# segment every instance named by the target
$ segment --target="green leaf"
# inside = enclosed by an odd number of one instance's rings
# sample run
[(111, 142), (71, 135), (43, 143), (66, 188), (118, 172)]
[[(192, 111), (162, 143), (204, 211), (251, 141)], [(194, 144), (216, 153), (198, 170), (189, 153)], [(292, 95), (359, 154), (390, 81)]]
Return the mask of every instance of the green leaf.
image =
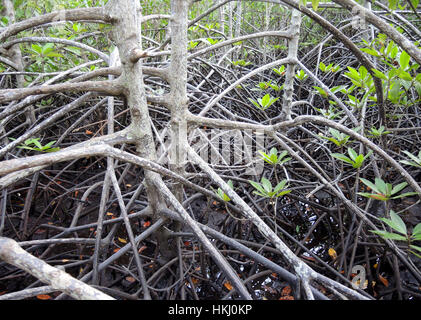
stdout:
[(418, 234), (411, 237), (412, 240), (417, 241), (421, 240), (421, 234)]
[(250, 98), (249, 97), (249, 101), (253, 103), (257, 108), (262, 109), (259, 103), (258, 103), (254, 100)]
[(410, 252), (416, 256), (421, 259), (421, 255), (420, 255), (415, 252), (411, 250), (409, 250)]
[(353, 165), (354, 168), (360, 168), (364, 160), (364, 156), (361, 154), (357, 156), (354, 161), (356, 162)]
[(398, 103), (398, 102), (400, 95), (400, 84), (397, 80), (391, 82), (391, 86), (389, 92), (388, 98), (390, 99), (392, 103)]
[(267, 179), (263, 177), (262, 176), (261, 183), (267, 193), (272, 192), (272, 186), (271, 182)]
[(43, 53), (42, 52), (42, 47), (36, 44), (32, 44), (31, 46), (32, 50), (39, 54)]
[(42, 146), (40, 142), (38, 140), (40, 139), (33, 139), (33, 141), (32, 141), (35, 146), (41, 149), (42, 149)]
[(412, 77), (411, 76), (408, 72), (401, 70), (400, 71), (398, 76), (400, 76), (398, 77), (406, 81), (412, 81)]
[(371, 150), (364, 156), (364, 160), (372, 155), (373, 151)]
[(279, 197), (287, 194), (291, 192), (293, 190), (284, 190), (279, 193), (275, 195), (277, 196), (275, 197)]
[(315, 86), (312, 87), (315, 88), (322, 97), (327, 98), (328, 96), (327, 92), (322, 88)]
[(269, 104), (270, 100), (270, 95), (268, 94), (266, 94), (262, 99), (261, 103), (263, 107), (267, 106)]
[(372, 232), (379, 235), (384, 238), (387, 239), (395, 240), (406, 241), (406, 237), (403, 236), (398, 234), (392, 233), (386, 231), (374, 230), (369, 230)]
[(391, 192), (391, 196), (392, 195), (399, 192), (407, 186), (407, 182), (403, 182), (399, 184), (394, 187), (393, 188)]
[(376, 50), (369, 48), (361, 48), (363, 49), (359, 49), (362, 51), (373, 56), (377, 56), (375, 57), (379, 56), (379, 54)]
[(388, 79), (385, 74), (380, 71), (376, 69), (372, 68), (372, 70), (374, 74), (377, 78), (379, 78), (383, 80), (388, 80)]
[(282, 160), (288, 153), (289, 152), (285, 150), (282, 152), (281, 153), (278, 157), (278, 159)]
[(395, 230), (403, 234), (407, 234), (407, 229), (405, 224), (403, 220), (392, 210), (390, 210), (390, 212), (391, 220), (396, 227)]
[(248, 180), (251, 185), (260, 191), (262, 191), (263, 193), (264, 190), (260, 183), (250, 180)]
[(317, 11), (318, 9), (319, 4), (319, 0), (312, 0), (312, 6), (314, 11)]
[(353, 165), (354, 163), (351, 159), (344, 155), (339, 153), (332, 153), (331, 155), (336, 158), (340, 160), (350, 164)]
[(402, 151), (413, 160), (417, 162), (420, 161), (421, 164), (421, 158), (417, 157), (411, 153), (407, 151)]
[(348, 148), (348, 154), (349, 154), (351, 159), (355, 161), (355, 160), (357, 157), (358, 156), (356, 152), (352, 148)]
[(378, 189), (380, 192), (381, 193), (385, 195), (388, 194), (387, 189), (386, 183), (381, 179), (379, 178), (375, 178), (375, 184)]
[(416, 192), (406, 192), (408, 193), (404, 193), (397, 196), (392, 197), (391, 199), (397, 199), (405, 197), (418, 195), (418, 193)]
[(261, 158), (266, 162), (270, 164), (272, 164), (272, 161), (270, 157), (264, 152), (260, 150), (257, 152), (262, 156)]
[(285, 189), (285, 184), (286, 186), (287, 180), (285, 179), (283, 180), (282, 181), (278, 183), (274, 189), (274, 193), (278, 193), (280, 190)]
[(421, 223), (420, 223), (418, 224), (414, 227), (414, 228), (412, 232), (412, 235), (416, 235), (420, 234), (421, 236)]
[(398, 0), (389, 0), (389, 9), (394, 10), (396, 10), (398, 2)]
[(400, 55), (400, 61), (399, 61), (401, 69), (404, 70), (406, 70), (408, 68), (410, 59), (409, 53), (408, 55), (405, 51), (402, 51)]
[(421, 247), (413, 245), (410, 245), (410, 247), (417, 250), (421, 252)]
[(387, 201), (389, 198), (382, 194), (378, 194), (364, 193), (357, 193), (359, 194), (372, 199), (384, 201)]
[(367, 186), (374, 191), (378, 193), (382, 193), (377, 187), (377, 186), (373, 184), (373, 183), (366, 179), (362, 178), (359, 179)]

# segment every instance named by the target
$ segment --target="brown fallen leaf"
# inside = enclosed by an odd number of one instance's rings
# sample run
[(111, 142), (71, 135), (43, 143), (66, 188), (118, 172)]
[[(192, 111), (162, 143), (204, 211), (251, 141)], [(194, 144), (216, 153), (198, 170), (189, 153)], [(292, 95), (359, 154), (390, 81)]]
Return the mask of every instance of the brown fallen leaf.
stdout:
[(41, 295), (37, 295), (36, 298), (40, 300), (47, 300), (51, 299), (51, 296), (44, 294), (39, 294)]
[(281, 295), (284, 296), (289, 296), (291, 292), (292, 291), (290, 286), (287, 286), (283, 288), (281, 292)]

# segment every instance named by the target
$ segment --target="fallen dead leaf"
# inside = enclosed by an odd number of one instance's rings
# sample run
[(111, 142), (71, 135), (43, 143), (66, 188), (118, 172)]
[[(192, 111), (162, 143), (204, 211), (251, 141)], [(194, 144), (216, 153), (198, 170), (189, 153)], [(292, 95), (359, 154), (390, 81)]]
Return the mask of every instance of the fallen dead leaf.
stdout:
[(230, 282), (226, 282), (225, 281), (224, 286), (227, 290), (231, 291), (233, 288)]
[(335, 250), (336, 249), (330, 248), (329, 247), (328, 252), (329, 256), (333, 259), (331, 260), (336, 260), (337, 258), (337, 254)]
[(127, 240), (123, 238), (118, 237), (118, 240), (122, 243), (126, 244), (127, 242)]
[(382, 282), (385, 287), (388, 287), (389, 285), (389, 284), (388, 280), (384, 277), (380, 275), (378, 277), (381, 282)]
[(45, 294), (41, 294), (36, 296), (38, 298), (36, 299), (43, 300), (47, 300), (51, 299), (51, 296)]
[(287, 296), (290, 295), (291, 291), (292, 291), (290, 286), (287, 286), (283, 288), (281, 292), (282, 297), (283, 296)]
[(145, 246), (142, 246), (142, 247), (138, 249), (138, 253), (142, 253), (143, 251), (147, 249), (147, 246), (143, 245)]

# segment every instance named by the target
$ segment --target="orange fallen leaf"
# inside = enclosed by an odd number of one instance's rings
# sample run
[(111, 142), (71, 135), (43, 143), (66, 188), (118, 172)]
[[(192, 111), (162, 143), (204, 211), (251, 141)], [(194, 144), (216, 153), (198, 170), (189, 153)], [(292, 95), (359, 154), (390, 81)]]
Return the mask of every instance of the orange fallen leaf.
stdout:
[(121, 248), (116, 248), (112, 251), (115, 253), (117, 253), (120, 249)]
[(126, 188), (127, 187), (129, 188), (133, 186), (130, 184), (126, 184)]
[(150, 226), (151, 224), (151, 222), (149, 221), (147, 221), (143, 223), (143, 227), (146, 228)]
[(380, 275), (378, 277), (381, 282), (382, 282), (385, 287), (388, 287), (389, 285), (389, 284), (388, 280), (384, 277)]
[(118, 237), (118, 240), (122, 243), (126, 244), (127, 242), (127, 240), (123, 238)]
[(115, 214), (111, 212), (107, 212), (106, 215), (108, 216), (112, 216)]
[(294, 297), (292, 296), (283, 296), (278, 299), (279, 300), (294, 300)]
[(133, 277), (129, 276), (128, 276), (125, 278), (128, 282), (133, 283), (137, 280)]
[(196, 285), (199, 281), (199, 279), (192, 277), (191, 279), (193, 284)]
[(143, 251), (147, 249), (147, 246), (143, 245), (145, 246), (142, 246), (142, 247), (138, 249), (138, 253), (142, 253)]
[(61, 261), (64, 263), (71, 261), (68, 259), (62, 259)]
[(301, 255), (301, 258), (306, 259), (306, 260), (315, 262), (317, 260), (313, 257), (312, 257)]
[(231, 291), (233, 288), (230, 282), (226, 282), (225, 281), (224, 286), (227, 290)]
[(275, 278), (279, 277), (278, 276), (276, 273), (272, 273), (271, 276)]
[(37, 298), (38, 299), (43, 300), (47, 300), (51, 299), (51, 296), (45, 294), (41, 294), (36, 296)]
[(88, 130), (87, 131), (86, 129), (85, 134), (91, 135), (94, 133), (92, 131)]
[(292, 291), (290, 286), (287, 286), (283, 288), (281, 292), (281, 295), (284, 296), (289, 296), (291, 292)]

